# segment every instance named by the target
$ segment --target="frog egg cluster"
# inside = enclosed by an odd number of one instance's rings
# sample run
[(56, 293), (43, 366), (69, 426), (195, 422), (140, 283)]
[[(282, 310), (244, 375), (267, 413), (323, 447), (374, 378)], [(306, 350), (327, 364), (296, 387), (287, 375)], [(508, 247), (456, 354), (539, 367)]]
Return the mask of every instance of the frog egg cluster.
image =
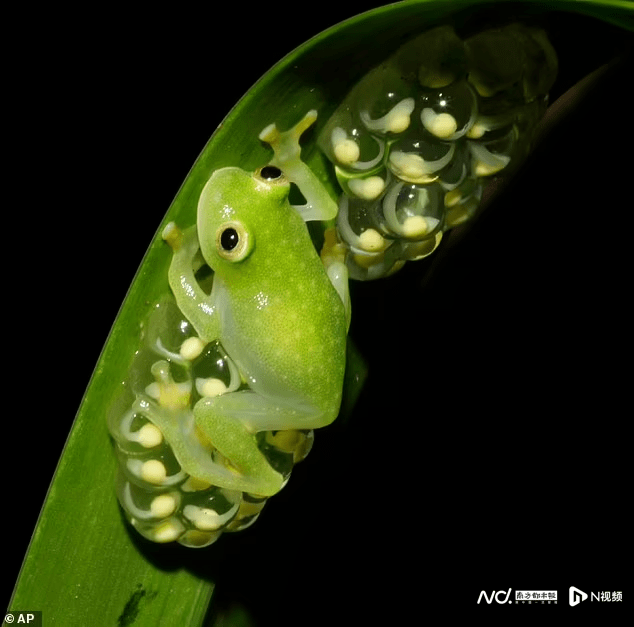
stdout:
[[(199, 399), (246, 388), (237, 370), (218, 342), (204, 344), (181, 313), (173, 299), (167, 298), (154, 307), (144, 328), (143, 343), (136, 355), (121, 394), (111, 408), (108, 417), (108, 426), (115, 442), (119, 465), (117, 496), (128, 521), (142, 535), (151, 541), (163, 543), (176, 541), (188, 547), (204, 547), (216, 541), (224, 531), (240, 531), (254, 523), (265, 505), (267, 497), (224, 488), (201, 480), (185, 471), (180, 465), (173, 451), (174, 442), (169, 442), (154, 421), (159, 412), (169, 412), (172, 417), (184, 424), (192, 420), (192, 408)], [(312, 446), (313, 432), (290, 430), (258, 433), (259, 447), (273, 468), (287, 480), (295, 463), (305, 458)], [(209, 444), (211, 460), (230, 468), (232, 464)]]
[(437, 27), (401, 47), (392, 57), (366, 75), (351, 91), (326, 124), (317, 142), (334, 166), (342, 190), (337, 221), (337, 234), (348, 250), (347, 261), (350, 277), (363, 280), (383, 277), (399, 269), (408, 260), (422, 259), (436, 249), (445, 231), (470, 219), (478, 207), (486, 180), (516, 164), (527, 153), (533, 129), (545, 110), (548, 92), (556, 76), (556, 55), (542, 31), (516, 24), (488, 30), (462, 40), (450, 26)]

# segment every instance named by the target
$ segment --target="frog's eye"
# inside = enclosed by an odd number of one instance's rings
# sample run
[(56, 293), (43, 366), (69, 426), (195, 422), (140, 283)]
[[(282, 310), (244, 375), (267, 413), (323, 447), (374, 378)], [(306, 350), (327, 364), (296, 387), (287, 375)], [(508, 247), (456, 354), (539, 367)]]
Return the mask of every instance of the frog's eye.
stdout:
[(252, 249), (252, 239), (245, 227), (240, 222), (232, 221), (221, 225), (217, 231), (216, 236), (216, 246), (218, 254), (223, 258), (229, 261), (238, 262), (246, 258)]
[(256, 176), (268, 182), (277, 182), (286, 181), (283, 173), (278, 167), (271, 165), (267, 165), (256, 171)]

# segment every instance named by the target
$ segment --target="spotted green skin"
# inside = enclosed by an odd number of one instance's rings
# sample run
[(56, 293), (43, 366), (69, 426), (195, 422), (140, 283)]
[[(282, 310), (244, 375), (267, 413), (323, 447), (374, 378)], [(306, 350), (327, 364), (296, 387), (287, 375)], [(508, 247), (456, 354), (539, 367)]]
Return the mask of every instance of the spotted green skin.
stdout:
[[(313, 429), (328, 425), (336, 418), (340, 405), (345, 364), (347, 316), (343, 298), (334, 287), (315, 249), (302, 216), (288, 201), (290, 184), (285, 177), (272, 181), (236, 168), (224, 168), (214, 172), (201, 194), (198, 207), (197, 226), (183, 233), (182, 244), (176, 247), (169, 274), (170, 283), (179, 307), (205, 342), (219, 340), (236, 366), (248, 387), (218, 397), (201, 399), (194, 408), (194, 428), (230, 461), (234, 471), (213, 468), (186, 442), (192, 438), (175, 438), (174, 452), (189, 473), (222, 486), (264, 495), (275, 494), (282, 486), (282, 477), (270, 467), (256, 445), (255, 434), (260, 431), (288, 429)], [(212, 292), (207, 296), (194, 281), (191, 260), (198, 245), (206, 262), (214, 272)], [(249, 241), (245, 254), (229, 259), (218, 235), (229, 227), (236, 229)]]

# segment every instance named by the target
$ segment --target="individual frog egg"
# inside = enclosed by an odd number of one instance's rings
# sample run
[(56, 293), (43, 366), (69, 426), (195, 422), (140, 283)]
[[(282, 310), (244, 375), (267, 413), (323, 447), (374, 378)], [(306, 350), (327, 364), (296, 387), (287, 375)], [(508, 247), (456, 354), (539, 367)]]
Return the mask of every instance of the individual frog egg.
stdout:
[[(468, 62), (468, 79), (480, 96), (484, 98), (490, 98), (503, 92), (509, 93), (521, 83), (524, 67), (524, 52), (522, 48), (522, 43), (515, 30), (506, 26), (482, 31), (466, 39), (465, 46)], [(516, 102), (523, 101), (522, 95), (515, 90), (514, 98)]]
[(381, 207), (386, 224), (392, 235), (410, 240), (420, 240), (432, 237), (437, 232), (442, 230), (444, 211), (444, 193), (439, 184), (424, 185), (408, 184), (401, 182), (396, 182), (385, 194)]
[(218, 341), (209, 343), (192, 363), (192, 376), (198, 397), (213, 397), (235, 391), (241, 386), (242, 382), (237, 368)]
[(243, 499), (240, 505), (238, 512), (233, 520), (226, 526), (225, 531), (230, 532), (242, 531), (255, 523), (267, 501), (266, 497), (247, 493), (243, 493)]
[(151, 486), (143, 486), (129, 481), (124, 473), (119, 473), (116, 486), (118, 499), (122, 507), (130, 517), (140, 520), (157, 521), (165, 519), (171, 516), (178, 510), (181, 500), (180, 492), (175, 488), (162, 489)]
[(151, 541), (160, 544), (174, 542), (185, 532), (185, 527), (178, 517), (174, 516), (159, 522), (141, 520), (134, 518), (130, 518), (129, 521), (139, 534)]
[(120, 478), (117, 482), (117, 496), (120, 504), (130, 524), (142, 535), (150, 541), (161, 543), (173, 542), (179, 538), (186, 528), (178, 516), (178, 510), (180, 506), (180, 495), (177, 490), (159, 491), (144, 488)]
[(173, 297), (165, 297), (154, 305), (143, 327), (143, 333), (144, 345), (157, 354), (169, 358), (186, 358), (179, 353), (184, 344), (193, 345), (197, 338), (194, 330), (190, 323), (183, 317)]
[(416, 58), (420, 64), (418, 68), (418, 81), (424, 87), (434, 89), (445, 87), (462, 77), (466, 74), (466, 56), (463, 43), (451, 26), (441, 26), (426, 32), (423, 36), (419, 37), (416, 46)]
[(401, 71), (389, 61), (384, 63), (370, 71), (352, 91), (346, 100), (354, 108), (358, 111), (361, 121), (368, 130), (377, 135), (388, 136), (400, 134), (407, 130), (411, 123), (411, 118), (415, 105), (416, 85), (413, 80), (406, 80)]
[(162, 432), (142, 414), (130, 409), (131, 410), (115, 414), (109, 424), (110, 431), (116, 442), (119, 448), (129, 454), (138, 454), (157, 449), (165, 444)]
[(189, 548), (204, 548), (211, 545), (219, 539), (223, 532), (224, 531), (203, 531), (196, 529), (190, 529), (184, 531), (178, 538), (178, 543)]
[(415, 107), (415, 101), (413, 97), (409, 97), (400, 100), (391, 106), (384, 115), (380, 115), (375, 113), (373, 118), (371, 111), (363, 108), (360, 112), (361, 119), (366, 128), (372, 132), (382, 135), (402, 133), (408, 129), (411, 123), (411, 117)]
[(465, 142), (459, 141), (454, 143), (455, 149), (451, 161), (442, 169), (438, 173), (438, 182), (445, 191), (449, 191), (461, 185), (467, 178), (470, 174), (471, 160), (471, 155)]
[(451, 163), (455, 150), (455, 144), (450, 142), (441, 142), (431, 138), (406, 138), (396, 142), (391, 146), (387, 166), (396, 177), (407, 182), (415, 184), (427, 184), (436, 181), (441, 170)]
[(516, 127), (512, 126), (512, 128), (506, 129), (499, 133), (492, 132), (485, 135), (481, 140), (469, 140), (468, 146), (472, 156), (472, 164), (471, 169), (473, 174), (477, 177), (482, 177), (494, 175), (507, 167), (515, 153), (518, 141), (518, 135)]
[(401, 254), (400, 242), (396, 241), (392, 241), (390, 246), (383, 252), (375, 255), (365, 254), (358, 252), (348, 255), (346, 260), (346, 264), (350, 278), (359, 281), (370, 281), (389, 276), (402, 268), (405, 262)]
[(267, 444), (274, 447), (278, 450), (293, 456), (293, 463), (297, 463), (305, 459), (312, 448), (314, 441), (314, 430), (303, 430), (287, 429), (289, 430), (271, 431), (265, 432), (265, 437)]
[(130, 404), (137, 394), (145, 394), (146, 387), (156, 381), (151, 371), (152, 366), (157, 360), (157, 353), (146, 346), (142, 346), (135, 354), (131, 365), (124, 383), (124, 387), (128, 389), (130, 393)]
[[(358, 249), (352, 250), (347, 260), (350, 268), (354, 269), (349, 273), (350, 277), (356, 280), (366, 280), (371, 277), (378, 277), (385, 276), (389, 269), (392, 267), (395, 260), (394, 255), (390, 255), (386, 258), (385, 251), (374, 253), (368, 253)], [(391, 246), (387, 250), (391, 252), (395, 246)]]
[(456, 140), (469, 131), (477, 116), (478, 109), (476, 95), (466, 80), (460, 80), (439, 89), (425, 89), (419, 99), (420, 112), (420, 119), (425, 130), (436, 138), (448, 141)]
[(172, 451), (171, 446), (163, 446), (157, 450), (141, 455), (132, 455), (123, 451), (119, 450), (119, 461), (123, 471), (130, 482), (143, 487), (166, 487), (178, 485), (186, 479), (187, 475), (181, 468)]
[(417, 86), (415, 76), (404, 71), (391, 58), (367, 73), (350, 91), (334, 116), (337, 117), (339, 111), (348, 109), (358, 115), (365, 128), (374, 134), (384, 136), (389, 136), (402, 133), (409, 128), (411, 121), (411, 116), (414, 109)]
[(400, 261), (397, 252), (393, 251), (395, 240), (385, 236), (388, 230), (382, 223), (384, 219), (378, 202), (369, 203), (356, 199), (348, 198), (345, 194), (340, 197), (340, 208), (337, 220), (337, 233), (340, 240), (344, 242), (349, 252), (346, 258), (346, 264), (348, 268), (350, 278), (358, 280), (369, 280), (388, 275)]
[(181, 500), (180, 519), (186, 529), (178, 539), (178, 543), (184, 546), (192, 548), (202, 548), (208, 546), (216, 541), (238, 513), (243, 496), (241, 492), (224, 489), (199, 480), (190, 476), (180, 487)]
[(479, 206), (482, 195), (482, 191), (484, 186), (481, 179), (470, 176), (457, 187), (445, 193), (444, 203), (446, 208), (445, 217), (445, 229), (448, 230), (465, 222), (473, 217)]
[(437, 248), (442, 240), (443, 232), (442, 230), (437, 230), (431, 237), (418, 241), (404, 241), (400, 242), (401, 246), (401, 251), (400, 256), (403, 261), (416, 261), (426, 257), (433, 253)]
[(385, 151), (385, 140), (374, 135), (368, 131), (354, 112), (348, 107), (340, 107), (330, 119), (319, 137), (318, 142), (322, 150), (335, 166), (346, 172), (357, 173), (364, 172), (369, 173), (381, 166)]
[(469, 81), (484, 100), (494, 98), (500, 102), (500, 106), (510, 106), (529, 102), (541, 95), (545, 95), (553, 84), (557, 70), (557, 61), (556, 54), (543, 31), (526, 27), (519, 24), (513, 24), (502, 27), (487, 30), (476, 34), (465, 41), (465, 48), (468, 61)]
[(452, 26), (445, 25), (428, 30), (402, 45), (390, 58), (389, 62), (408, 83), (413, 82), (424, 87), (436, 88), (443, 87), (466, 75), (466, 57), (463, 42), (457, 35)]
[(510, 108), (500, 113), (496, 113), (489, 115), (481, 111), (473, 125), (466, 134), (466, 138), (472, 140), (485, 140), (495, 137), (499, 137), (507, 133), (512, 127), (515, 122), (521, 117), (529, 117), (523, 114), (523, 110), (529, 108), (528, 106)]
[(351, 198), (357, 198), (366, 201), (372, 201), (378, 199), (383, 193), (390, 180), (390, 172), (383, 167), (375, 173), (368, 175), (352, 175), (336, 167), (336, 173), (338, 181), (344, 193)]
[(189, 491), (181, 490), (182, 510), (182, 519), (188, 528), (206, 532), (215, 532), (220, 531), (230, 523), (237, 515), (242, 499), (241, 493), (222, 489), (212, 485), (208, 490)]
[(294, 459), (293, 452), (284, 450), (275, 445), (274, 440), (274, 434), (267, 432), (259, 432), (257, 435), (257, 442), (259, 450), (263, 453), (271, 467), (283, 476), (284, 482), (288, 481), (294, 465)]
[(379, 209), (380, 201), (369, 202), (353, 198), (348, 198), (345, 194), (340, 197), (339, 210), (337, 218), (337, 230), (341, 238), (353, 252), (369, 256), (380, 255), (392, 243), (381, 235), (382, 225), (377, 219), (380, 213)]
[(375, 221), (375, 213), (372, 208), (380, 201), (367, 201), (359, 198), (349, 197), (344, 194), (340, 197), (339, 204), (339, 210), (337, 218), (337, 226), (339, 233), (347, 244), (354, 246), (359, 245), (358, 239), (365, 230), (378, 227)]
[[(491, 116), (479, 116), (474, 125), (467, 135), (469, 150), (475, 145), (484, 147), (487, 151), (475, 149), (479, 153), (479, 157), (474, 163), (479, 175), (485, 176), (499, 171), (500, 166), (506, 168), (512, 159), (516, 164), (525, 156), (530, 147), (535, 128), (545, 109), (543, 101), (533, 101), (532, 103), (510, 109), (503, 113)], [(502, 155), (501, 159), (496, 159), (487, 153)]]
[(136, 441), (136, 435), (133, 435), (134, 431), (138, 430), (143, 422), (147, 422), (146, 418), (140, 417), (133, 430), (132, 425), (135, 412), (130, 410), (136, 398), (128, 380), (121, 383), (117, 393), (108, 409), (106, 417), (108, 430), (116, 445), (125, 449), (132, 449), (133, 453), (142, 450), (140, 446)]

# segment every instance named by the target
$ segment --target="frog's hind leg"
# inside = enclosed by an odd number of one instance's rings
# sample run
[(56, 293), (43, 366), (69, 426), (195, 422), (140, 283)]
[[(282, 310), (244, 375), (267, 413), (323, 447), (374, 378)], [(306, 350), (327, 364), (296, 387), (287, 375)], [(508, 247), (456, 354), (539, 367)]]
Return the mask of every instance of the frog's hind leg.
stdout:
[(283, 477), (271, 467), (257, 444), (256, 433), (262, 431), (293, 429), (310, 429), (325, 425), (329, 420), (323, 420), (307, 407), (306, 410), (290, 408), (273, 399), (266, 398), (250, 390), (244, 390), (217, 397), (201, 399), (194, 408), (194, 413), (197, 427), (231, 464), (244, 482), (240, 489), (265, 496), (270, 496), (280, 490), (283, 484)]
[[(233, 471), (225, 465), (214, 460), (214, 448), (197, 429), (193, 413), (190, 409), (162, 407), (142, 395), (137, 398), (131, 409), (132, 414), (142, 416), (159, 429), (162, 437), (171, 447), (174, 456), (180, 465), (183, 472), (195, 478), (223, 488), (240, 490), (244, 489)], [(160, 473), (155, 473), (149, 480), (160, 485), (165, 485), (165, 480), (170, 478), (162, 478)], [(151, 469), (159, 465), (155, 463), (147, 467)]]

